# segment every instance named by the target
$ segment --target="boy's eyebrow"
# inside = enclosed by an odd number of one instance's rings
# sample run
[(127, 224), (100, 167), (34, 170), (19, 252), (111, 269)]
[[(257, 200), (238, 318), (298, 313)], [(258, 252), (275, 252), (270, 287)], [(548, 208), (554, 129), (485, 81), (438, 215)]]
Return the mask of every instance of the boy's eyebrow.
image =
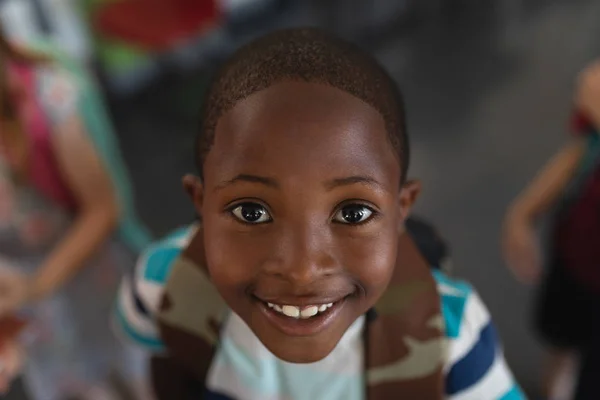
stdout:
[(229, 180), (221, 182), (214, 190), (219, 190), (238, 182), (245, 182), (258, 183), (275, 189), (279, 188), (279, 184), (276, 180), (272, 178), (255, 175), (247, 174), (240, 174)]
[(375, 179), (367, 176), (354, 175), (356, 176), (350, 176), (341, 178), (337, 178), (326, 182), (325, 185), (328, 190), (332, 190), (336, 188), (341, 186), (345, 186), (355, 184), (366, 184), (370, 186), (376, 186), (381, 189), (382, 185)]

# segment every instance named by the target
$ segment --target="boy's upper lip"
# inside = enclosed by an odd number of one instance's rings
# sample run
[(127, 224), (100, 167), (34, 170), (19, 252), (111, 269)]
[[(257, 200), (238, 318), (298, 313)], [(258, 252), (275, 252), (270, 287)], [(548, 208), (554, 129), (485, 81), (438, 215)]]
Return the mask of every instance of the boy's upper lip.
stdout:
[(255, 294), (255, 297), (264, 302), (280, 305), (290, 305), (302, 307), (305, 306), (319, 305), (333, 303), (340, 301), (351, 293), (341, 294), (340, 292), (335, 294), (331, 293), (326, 295), (297, 296), (282, 295), (280, 296), (262, 296), (259, 294)]

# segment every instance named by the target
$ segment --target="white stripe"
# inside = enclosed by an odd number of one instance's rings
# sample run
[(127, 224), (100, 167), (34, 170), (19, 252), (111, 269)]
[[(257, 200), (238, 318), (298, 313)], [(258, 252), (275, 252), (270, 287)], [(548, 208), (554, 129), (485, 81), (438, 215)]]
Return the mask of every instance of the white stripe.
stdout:
[(466, 356), (479, 340), (481, 332), (490, 322), (490, 316), (489, 312), (477, 294), (473, 291), (466, 302), (462, 318), (460, 330), (458, 337), (453, 339), (449, 340), (449, 356), (448, 361), (444, 368), (446, 372), (457, 362)]
[(155, 282), (147, 281), (139, 281), (134, 283), (135, 284), (136, 292), (138, 296), (144, 305), (148, 310), (150, 314), (155, 315), (158, 311), (164, 290), (164, 285)]
[(459, 393), (449, 397), (448, 400), (496, 400), (500, 398), (510, 390), (514, 385), (514, 380), (512, 375), (507, 366), (503, 355), (499, 352), (496, 356), (495, 362), (488, 371), (478, 382), (467, 389)]
[(158, 310), (162, 296), (163, 289), (165, 282), (158, 282), (146, 280), (144, 277), (146, 273), (149, 258), (158, 250), (164, 248), (159, 244), (149, 246), (138, 258), (136, 264), (133, 284), (135, 288), (135, 292), (142, 302), (148, 309), (151, 314), (155, 314)]
[(466, 297), (467, 293), (457, 288), (444, 283), (438, 283), (438, 291), (443, 295), (458, 297)]
[(187, 247), (195, 233), (199, 229), (199, 225), (196, 223), (189, 226), (185, 231), (185, 233), (175, 238), (168, 240), (169, 247), (175, 247), (181, 249)]
[(180, 249), (182, 249), (188, 245), (190, 240), (189, 236), (187, 234), (185, 235), (180, 237), (174, 238), (169, 241), (169, 245), (170, 247), (174, 247)]
[(129, 277), (125, 277), (123, 280), (119, 289), (119, 304), (124, 317), (130, 328), (134, 330), (140, 335), (145, 336), (158, 337), (158, 333), (154, 321), (146, 316), (139, 312), (135, 304), (133, 294), (129, 285), (130, 283)]

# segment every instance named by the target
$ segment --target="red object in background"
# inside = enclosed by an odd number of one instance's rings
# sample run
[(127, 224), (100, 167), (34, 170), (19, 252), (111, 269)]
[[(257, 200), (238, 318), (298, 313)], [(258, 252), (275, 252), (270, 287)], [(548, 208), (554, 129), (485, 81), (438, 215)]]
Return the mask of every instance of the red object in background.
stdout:
[(94, 19), (94, 26), (101, 34), (107, 37), (124, 41), (150, 51), (163, 51), (167, 50), (177, 43), (190, 38), (198, 34), (216, 24), (220, 16), (220, 11), (215, 0), (123, 0), (108, 4), (100, 8)]
[(19, 317), (12, 315), (0, 319), (0, 348), (9, 340), (15, 339), (27, 325), (27, 321)]
[(575, 134), (586, 134), (594, 127), (592, 121), (581, 111), (576, 110), (573, 114), (571, 120), (571, 125), (572, 129)]

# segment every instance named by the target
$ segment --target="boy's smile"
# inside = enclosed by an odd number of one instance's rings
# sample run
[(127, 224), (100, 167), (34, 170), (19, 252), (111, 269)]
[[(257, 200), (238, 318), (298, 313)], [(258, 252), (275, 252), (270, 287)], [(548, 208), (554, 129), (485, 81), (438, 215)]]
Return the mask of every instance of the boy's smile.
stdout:
[(316, 300), (311, 303), (318, 305), (299, 306), (287, 305), (281, 305), (262, 302), (258, 305), (269, 321), (273, 323), (277, 329), (290, 336), (310, 336), (318, 333), (327, 327), (341, 311), (345, 302), (345, 297), (336, 301), (318, 304)]
[(314, 362), (328, 355), (351, 324), (374, 304), (387, 286), (396, 261), (399, 227), (410, 206), (411, 196), (403, 196), (400, 189), (401, 173), (396, 152), (390, 144), (382, 116), (372, 107), (342, 90), (316, 83), (284, 81), (273, 85), (240, 101), (218, 120), (214, 143), (205, 160), (203, 182), (191, 188), (196, 206), (204, 225), (206, 260), (212, 280), (229, 305), (248, 325), (269, 350), (282, 359), (293, 362)]

